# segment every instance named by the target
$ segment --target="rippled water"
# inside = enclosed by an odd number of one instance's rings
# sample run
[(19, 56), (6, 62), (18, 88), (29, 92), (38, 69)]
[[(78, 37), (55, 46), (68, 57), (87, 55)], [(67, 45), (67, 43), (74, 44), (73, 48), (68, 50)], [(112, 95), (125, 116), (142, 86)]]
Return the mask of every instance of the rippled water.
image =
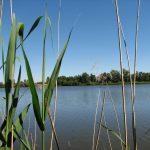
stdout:
[[(58, 136), (60, 144), (61, 149), (64, 150), (70, 149), (68, 147), (68, 142), (71, 146), (71, 150), (91, 150), (92, 146), (92, 138), (95, 112), (97, 99), (98, 99), (99, 89), (101, 94), (101, 100), (106, 89), (107, 94), (107, 98), (105, 106), (105, 114), (107, 125), (108, 127), (113, 129), (117, 131), (117, 125), (116, 121), (115, 116), (109, 94), (107, 86), (77, 86), (75, 87), (59, 87), (58, 90), (57, 111), (56, 118), (56, 129)], [(150, 145), (149, 140), (150, 142), (150, 135), (149, 131), (150, 127), (150, 85), (136, 85), (136, 97), (135, 106), (137, 126), (137, 132), (138, 146), (139, 150), (149, 150)], [(121, 129), (123, 132), (123, 122), (122, 105), (121, 86), (115, 85), (109, 87), (112, 96), (118, 113)], [(130, 87), (126, 85), (126, 98), (128, 125), (129, 143), (133, 144), (132, 143), (131, 113), (131, 102)], [(18, 106), (17, 115), (23, 109), (25, 105), (31, 103), (31, 97), (30, 92), (28, 88), (21, 88), (20, 94), (25, 93), (25, 94), (20, 101)], [(27, 130), (29, 125), (29, 119), (30, 121), (30, 133), (34, 134), (34, 119), (32, 109), (31, 107), (24, 125)], [(105, 147), (103, 148), (109, 149), (109, 145), (106, 130), (102, 129), (100, 140), (100, 147)], [(46, 124), (46, 149), (49, 149), (51, 133), (51, 128), (48, 118)], [(115, 137), (110, 134), (113, 149), (120, 150), (120, 142)], [(41, 149), (41, 134), (37, 126), (37, 149)], [(1, 100), (0, 103), (0, 111), (3, 115), (4, 109), (4, 100)], [(0, 93), (1, 99), (4, 95), (4, 89), (0, 89)], [(99, 122), (100, 112), (101, 110), (99, 105), (97, 120)], [(38, 92), (40, 99), (42, 91), (38, 88)], [(53, 101), (52, 99), (51, 110), (53, 112)], [(17, 148), (19, 143), (15, 143), (15, 145)], [(54, 146), (55, 148), (55, 141)]]

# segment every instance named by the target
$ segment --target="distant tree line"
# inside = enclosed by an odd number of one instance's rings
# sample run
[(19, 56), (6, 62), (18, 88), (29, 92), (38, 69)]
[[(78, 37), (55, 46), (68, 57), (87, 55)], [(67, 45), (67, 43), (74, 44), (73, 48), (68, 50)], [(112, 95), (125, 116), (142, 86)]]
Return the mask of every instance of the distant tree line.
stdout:
[[(98, 75), (89, 74), (85, 73), (83, 73), (80, 75), (65, 77), (67, 76), (59, 76), (58, 79), (58, 85), (65, 86), (73, 85), (71, 86), (78, 85), (93, 85), (106, 84), (106, 83), (110, 84), (114, 84), (121, 83), (121, 75), (119, 71), (117, 70), (112, 70), (109, 72), (105, 72)], [(142, 72), (136, 72), (136, 81), (140, 83), (141, 82), (150, 82), (150, 73)], [(127, 84), (128, 83), (130, 82), (130, 78), (129, 71), (125, 69), (123, 69), (124, 76), (124, 80)], [(134, 74), (131, 74), (132, 79), (134, 78)], [(47, 83), (49, 79), (50, 78), (47, 78)]]
[[(67, 76), (59, 76), (57, 81), (58, 85), (63, 86), (68, 86), (85, 85), (93, 85), (106, 84), (106, 83), (110, 84), (114, 84), (121, 83), (121, 75), (119, 71), (117, 70), (112, 70), (109, 72), (105, 72), (98, 75), (91, 74), (83, 73), (80, 75), (65, 77)], [(136, 82), (141, 83), (141, 82), (150, 83), (150, 72), (136, 72)], [(124, 77), (124, 81), (127, 83), (131, 82), (130, 81), (129, 71), (125, 69), (123, 69)], [(26, 80), (20, 82), (20, 86), (23, 87), (28, 87), (28, 80), (24, 79)], [(4, 86), (3, 82), (0, 82), (0, 87), (4, 87)], [(48, 83), (49, 79), (49, 77), (47, 77), (46, 81), (46, 85)], [(38, 82), (35, 84), (42, 84), (42, 82)], [(134, 77), (134, 74), (131, 74), (133, 80)]]

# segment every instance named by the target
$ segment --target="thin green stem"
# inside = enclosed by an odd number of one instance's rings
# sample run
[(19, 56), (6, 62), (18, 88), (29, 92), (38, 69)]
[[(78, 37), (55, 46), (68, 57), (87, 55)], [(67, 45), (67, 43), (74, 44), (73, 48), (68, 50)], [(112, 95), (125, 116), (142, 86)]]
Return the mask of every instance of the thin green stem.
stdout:
[[(43, 59), (42, 74), (42, 120), (44, 125), (45, 120), (44, 116), (44, 112), (45, 108), (44, 109), (45, 105), (44, 100), (44, 96), (45, 88), (44, 90), (45, 76), (45, 68), (46, 56), (45, 52), (46, 54), (45, 50), (46, 44), (46, 34), (47, 20), (47, 15), (45, 15), (45, 19), (44, 30), (44, 36), (43, 51)], [(45, 131), (42, 131), (42, 150), (45, 150)]]

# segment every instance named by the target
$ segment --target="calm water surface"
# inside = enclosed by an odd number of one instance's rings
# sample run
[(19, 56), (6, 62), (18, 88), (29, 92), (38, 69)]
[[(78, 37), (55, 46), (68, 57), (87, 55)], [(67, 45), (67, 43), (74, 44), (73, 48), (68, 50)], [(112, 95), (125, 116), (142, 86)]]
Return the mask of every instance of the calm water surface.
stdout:
[[(116, 121), (115, 116), (109, 94), (107, 86), (77, 86), (75, 87), (59, 87), (58, 90), (57, 111), (56, 118), (56, 128), (60, 144), (61, 150), (68, 150), (68, 142), (71, 146), (71, 150), (91, 150), (92, 146), (92, 137), (93, 131), (95, 110), (99, 92), (100, 90), (101, 96), (100, 100), (103, 98), (103, 94), (106, 89), (107, 93), (107, 98), (105, 106), (105, 114), (107, 125), (108, 127), (113, 129), (117, 131), (117, 125)], [(139, 150), (150, 150), (150, 133), (148, 132), (150, 128), (150, 85), (137, 85), (136, 90), (136, 97), (135, 106), (137, 125), (137, 134), (138, 144)], [(118, 113), (121, 129), (123, 132), (123, 120), (122, 105), (121, 86), (115, 85), (109, 87), (112, 96)], [(129, 142), (131, 143), (132, 139), (131, 120), (131, 102), (130, 87), (126, 85), (126, 99), (128, 124)], [(28, 88), (21, 88), (20, 94), (26, 93), (19, 102), (17, 114), (19, 114), (26, 104), (31, 103), (31, 97), (30, 92)], [(33, 112), (31, 107), (25, 122), (24, 125), (27, 130), (30, 122), (30, 131), (33, 136), (34, 134), (34, 121)], [(100, 141), (100, 146), (109, 149), (108, 138), (105, 129), (102, 129)], [(49, 149), (51, 133), (51, 127), (48, 119), (46, 122), (46, 149)], [(113, 149), (117, 150), (121, 149), (119, 140), (114, 137), (110, 134)], [(37, 149), (41, 150), (41, 134), (37, 126)], [(0, 103), (0, 111), (2, 115), (4, 111), (4, 100), (1, 100)], [(4, 89), (0, 89), (0, 93), (1, 99), (4, 95)], [(99, 105), (98, 115), (97, 116), (97, 121), (99, 121), (100, 113), (101, 110)], [(51, 108), (52, 113), (53, 111), (54, 103), (52, 99)], [(40, 99), (42, 91), (38, 88), (38, 92)], [(20, 143), (14, 143), (18, 150), (18, 144)], [(54, 143), (54, 149), (55, 147), (55, 141)]]

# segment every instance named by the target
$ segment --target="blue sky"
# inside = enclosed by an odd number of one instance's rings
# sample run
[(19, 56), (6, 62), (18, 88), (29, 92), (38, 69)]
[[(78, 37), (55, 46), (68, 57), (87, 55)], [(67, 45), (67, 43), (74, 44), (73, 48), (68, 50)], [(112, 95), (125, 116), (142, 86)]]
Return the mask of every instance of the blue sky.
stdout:
[[(76, 24), (66, 53), (61, 68), (60, 75), (67, 75), (65, 76), (81, 74), (82, 72), (86, 72), (95, 74), (99, 73), (113, 69), (119, 69), (119, 55), (117, 31), (117, 27), (114, 4), (113, 5), (113, 0), (62, 0), (61, 16), (60, 33), (60, 48), (62, 48), (71, 28), (74, 23), (78, 20)], [(51, 47), (51, 42), (50, 38), (49, 29), (48, 30), (48, 34), (46, 50), (47, 56), (46, 74), (50, 75), (53, 68), (56, 60), (57, 42), (57, 29), (58, 7), (58, 0), (14, 0), (13, 3), (13, 11), (16, 15), (17, 22), (25, 22), (25, 34), (28, 31), (35, 19), (39, 16), (44, 14), (45, 4), (47, 1), (48, 11), (52, 21), (53, 30), (54, 48)], [(150, 0), (141, 0), (141, 10), (139, 26), (139, 39), (138, 52), (137, 69), (144, 71), (150, 71), (150, 65), (149, 60), (150, 52), (149, 48), (150, 34), (150, 21), (149, 16)], [(119, 11), (127, 42), (132, 66), (133, 66), (134, 50), (134, 45), (135, 27), (137, 7), (137, 0), (119, 0)], [(25, 43), (25, 48), (31, 67), (33, 71), (34, 80), (37, 81), (41, 80), (42, 57), (43, 37), (43, 31), (44, 21), (41, 21), (38, 27)], [(3, 21), (2, 32), (4, 39), (5, 47), (5, 55), (7, 51), (10, 31), (10, 21), (9, 2), (4, 0)], [(27, 79), (26, 74), (24, 62), (22, 55), (21, 50), (18, 50), (17, 55), (21, 57), (22, 73), (22, 79)], [(127, 67), (126, 57), (124, 52), (124, 67)], [(18, 70), (18, 64), (17, 62), (16, 71), (16, 77)], [(0, 76), (2, 80), (2, 72)]]

